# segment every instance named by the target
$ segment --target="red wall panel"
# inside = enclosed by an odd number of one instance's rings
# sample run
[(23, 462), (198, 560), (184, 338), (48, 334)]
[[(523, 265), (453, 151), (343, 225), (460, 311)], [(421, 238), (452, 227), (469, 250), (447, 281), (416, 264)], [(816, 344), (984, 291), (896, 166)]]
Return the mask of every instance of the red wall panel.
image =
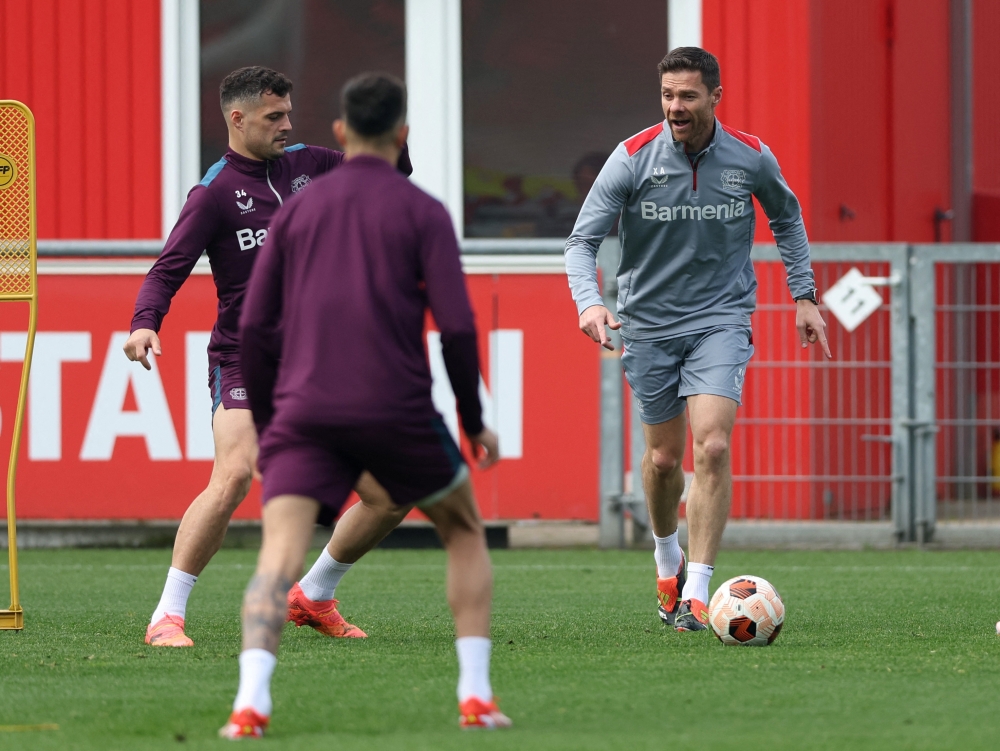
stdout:
[(890, 89), (888, 76), (887, 11), (885, 0), (845, 0), (838, 3), (818, 2), (811, 5), (811, 25), (816, 31), (810, 56), (811, 80), (814, 93), (810, 126), (813, 132), (810, 177), (813, 193), (812, 215), (808, 230), (813, 241), (868, 241), (885, 239), (890, 235), (891, 213), (890, 204), (894, 186), (889, 162), (888, 145), (890, 141), (888, 128)]
[[(758, 136), (774, 150), (787, 180), (800, 199), (811, 239), (818, 241), (930, 241), (934, 239), (934, 211), (950, 207), (949, 0), (837, 0), (703, 0), (703, 44), (720, 58), (725, 93), (718, 112), (722, 121)], [(979, 41), (975, 64), (977, 71), (1000, 70), (1000, 57), (986, 35), (1000, 27), (996, 3), (977, 3), (976, 27)], [(976, 157), (977, 175), (992, 159), (1000, 162), (1000, 151), (989, 138), (989, 125), (979, 125), (984, 158)], [(758, 215), (757, 242), (771, 240), (762, 215)], [(1000, 97), (987, 97), (986, 110), (995, 111)], [(983, 86), (1000, 87), (1000, 76), (994, 74)], [(977, 124), (997, 121), (992, 115), (977, 115)], [(1000, 174), (1000, 167), (986, 168), (993, 175)]]
[[(716, 115), (726, 124), (759, 137), (775, 153), (785, 177), (799, 199), (808, 223), (811, 201), (809, 174), (810, 133), (809, 118), (811, 96), (808, 59), (810, 39), (808, 5), (802, 0), (703, 0), (703, 45), (719, 58), (722, 74), (723, 98)], [(766, 217), (757, 205), (757, 242), (773, 242)]]
[(160, 6), (158, 0), (0, 0), (0, 26), (5, 30), (0, 62), (0, 97), (20, 100), (31, 108), (36, 119), (38, 184), (38, 224), (40, 238), (153, 238), (161, 235)]
[[(922, 0), (918, 3), (896, 0), (893, 11), (893, 66), (892, 161), (895, 185), (893, 214), (894, 224), (887, 239), (911, 242), (933, 242), (935, 238), (934, 210), (950, 208), (951, 201), (950, 55), (949, 0)], [(942, 241), (950, 241), (950, 225), (946, 222), (942, 227)]]
[(1000, 194), (1000, 140), (997, 136), (997, 130), (1000, 125), (1000, 38), (1000, 3), (993, 0), (977, 0), (972, 3), (973, 13), (972, 33), (973, 37), (973, 143), (974, 163), (973, 186), (975, 191)]

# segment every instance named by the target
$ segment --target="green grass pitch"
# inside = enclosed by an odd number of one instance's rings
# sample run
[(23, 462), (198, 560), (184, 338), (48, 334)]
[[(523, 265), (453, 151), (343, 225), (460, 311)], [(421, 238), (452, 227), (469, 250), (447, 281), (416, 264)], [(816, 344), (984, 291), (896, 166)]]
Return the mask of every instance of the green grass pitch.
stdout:
[[(998, 552), (723, 552), (718, 563), (714, 583), (742, 573), (759, 574), (775, 583), (787, 604), (786, 626), (776, 644), (766, 648), (724, 647), (706, 633), (678, 634), (661, 626), (655, 614), (654, 570), (650, 552), (495, 551), (494, 688), (516, 727), (496, 734), (459, 732), (454, 691), (457, 670), (443, 585), (445, 557), (441, 551), (376, 551), (354, 568), (338, 590), (344, 614), (369, 632), (368, 640), (332, 641), (308, 629), (286, 628), (273, 687), (276, 712), (263, 748), (284, 749), (682, 749), (888, 749), (996, 748), (1000, 737), (1000, 640), (993, 628), (1000, 615)], [(1, 749), (166, 749), (223, 747), (214, 734), (227, 717), (237, 684), (240, 598), (256, 558), (253, 551), (222, 551), (205, 572), (191, 597), (187, 625), (197, 647), (187, 650), (151, 649), (141, 639), (169, 563), (169, 551), (23, 551), (21, 562), (26, 630), (0, 633), (0, 726), (57, 723), (59, 730), (0, 733)]]

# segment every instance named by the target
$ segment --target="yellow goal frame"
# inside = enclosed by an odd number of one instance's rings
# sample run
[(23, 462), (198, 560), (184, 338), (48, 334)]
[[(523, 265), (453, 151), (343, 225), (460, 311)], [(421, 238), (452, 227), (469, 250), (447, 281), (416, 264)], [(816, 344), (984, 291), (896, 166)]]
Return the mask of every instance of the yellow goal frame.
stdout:
[(23, 611), (20, 605), (17, 556), (15, 491), (16, 473), (31, 362), (37, 324), (37, 231), (36, 208), (35, 129), (33, 114), (23, 103), (10, 100), (0, 100), (0, 302), (27, 302), (29, 306), (28, 337), (13, 428), (6, 489), (7, 527), (11, 603), (9, 609), (0, 610), (0, 629), (23, 629)]

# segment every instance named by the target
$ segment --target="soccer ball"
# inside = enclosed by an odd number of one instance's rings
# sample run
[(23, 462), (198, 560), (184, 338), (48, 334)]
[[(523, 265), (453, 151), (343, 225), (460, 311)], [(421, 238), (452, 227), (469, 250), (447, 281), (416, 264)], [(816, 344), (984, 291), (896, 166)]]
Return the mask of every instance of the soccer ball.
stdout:
[(709, 622), (715, 634), (722, 643), (728, 645), (747, 645), (764, 646), (773, 642), (781, 630), (784, 618), (784, 605), (776, 589), (762, 577), (743, 575), (731, 579), (722, 584), (712, 597), (709, 607)]

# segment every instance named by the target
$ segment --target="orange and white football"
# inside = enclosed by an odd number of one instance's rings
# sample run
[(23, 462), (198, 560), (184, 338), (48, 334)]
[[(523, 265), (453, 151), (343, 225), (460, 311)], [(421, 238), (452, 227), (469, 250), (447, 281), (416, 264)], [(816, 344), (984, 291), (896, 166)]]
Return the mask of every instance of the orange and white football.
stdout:
[(715, 634), (723, 644), (763, 646), (770, 644), (777, 638), (784, 620), (785, 607), (776, 589), (766, 579), (751, 575), (742, 575), (724, 582), (714, 594), (709, 605), (709, 622)]

